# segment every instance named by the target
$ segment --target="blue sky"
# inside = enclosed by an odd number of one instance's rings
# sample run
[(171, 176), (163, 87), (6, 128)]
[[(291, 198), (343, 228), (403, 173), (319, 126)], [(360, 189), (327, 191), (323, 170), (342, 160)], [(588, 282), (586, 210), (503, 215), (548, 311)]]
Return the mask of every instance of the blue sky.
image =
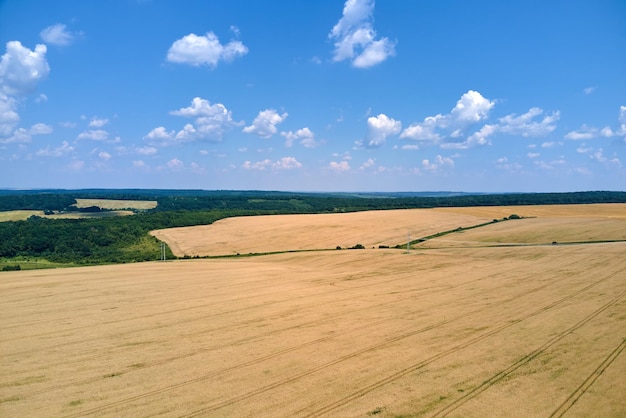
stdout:
[(626, 190), (626, 4), (623, 0), (573, 1), (476, 1), (324, 0), (262, 1), (68, 0), (64, 1), (0, 0), (0, 188), (179, 188), (314, 191), (423, 191), (530, 192), (600, 190)]

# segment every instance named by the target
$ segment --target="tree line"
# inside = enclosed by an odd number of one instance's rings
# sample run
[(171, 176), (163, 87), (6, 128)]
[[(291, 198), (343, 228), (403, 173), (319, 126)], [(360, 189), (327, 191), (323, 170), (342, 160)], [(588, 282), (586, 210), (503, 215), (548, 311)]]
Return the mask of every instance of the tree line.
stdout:
[(453, 196), (369, 197), (338, 194), (304, 194), (281, 192), (197, 192), (184, 191), (180, 193), (162, 194), (136, 191), (79, 191), (73, 193), (0, 193), (0, 210), (68, 210), (77, 198), (100, 198), (113, 199), (121, 196), (133, 200), (157, 199), (159, 205), (154, 209), (140, 212), (132, 216), (88, 219), (49, 219), (33, 216), (26, 220), (0, 223), (0, 257), (41, 257), (53, 262), (89, 264), (131, 262), (158, 259), (160, 243), (147, 232), (157, 229), (208, 224), (227, 217), (279, 214), (331, 213), (377, 210), (463, 206), (507, 206), (551, 204), (626, 203), (626, 192), (599, 192), (467, 195)]

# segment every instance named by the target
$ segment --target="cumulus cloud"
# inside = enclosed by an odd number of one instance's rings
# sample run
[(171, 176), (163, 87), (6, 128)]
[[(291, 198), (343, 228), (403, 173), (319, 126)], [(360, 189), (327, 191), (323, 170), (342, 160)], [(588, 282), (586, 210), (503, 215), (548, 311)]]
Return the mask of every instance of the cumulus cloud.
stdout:
[(66, 141), (63, 141), (59, 147), (53, 148), (47, 147), (43, 149), (39, 149), (36, 153), (37, 156), (46, 157), (60, 157), (68, 155), (74, 152), (74, 148)]
[(389, 57), (395, 55), (395, 44), (386, 37), (378, 39), (372, 23), (372, 18), (375, 0), (347, 0), (344, 5), (342, 17), (332, 29), (328, 37), (334, 41), (333, 60), (337, 62), (345, 60), (351, 60), (353, 66), (359, 68), (367, 68), (378, 64), (384, 61)]
[(329, 164), (330, 169), (331, 169), (338, 172), (345, 172), (350, 170), (350, 166), (348, 162), (344, 160), (344, 161), (337, 162), (333, 161)]
[(369, 148), (374, 148), (379, 147), (385, 143), (387, 137), (393, 135), (400, 133), (402, 126), (401, 122), (393, 119), (384, 114), (380, 114), (377, 116), (372, 116), (367, 119), (367, 123), (368, 129), (366, 139), (358, 144)]
[(110, 119), (105, 118), (101, 118), (93, 117), (89, 123), (89, 127), (93, 127), (100, 128), (108, 124), (109, 120)]
[(583, 124), (578, 130), (568, 132), (564, 137), (566, 140), (588, 140), (599, 137), (603, 137), (608, 138), (618, 136), (626, 136), (626, 106), (620, 106), (618, 117), (619, 128), (616, 129), (606, 126), (600, 129)]
[(251, 125), (243, 128), (244, 133), (256, 134), (263, 138), (269, 138), (277, 132), (277, 125), (283, 122), (288, 117), (288, 113), (279, 114), (273, 109), (266, 109), (258, 114)]
[(194, 124), (186, 124), (176, 135), (176, 139), (180, 141), (186, 141), (207, 139), (217, 141), (221, 140), (226, 131), (239, 124), (232, 119), (232, 113), (222, 103), (211, 104), (208, 100), (198, 97), (193, 98), (190, 106), (169, 112), (171, 115), (191, 118), (195, 118)]
[(19, 114), (16, 112), (17, 107), (17, 103), (15, 99), (4, 94), (0, 93), (0, 139), (10, 136), (14, 131), (20, 120)]
[(9, 41), (6, 45), (6, 52), (2, 57), (0, 61), (0, 91), (6, 95), (11, 96), (24, 96), (34, 91), (38, 83), (42, 80), (46, 78), (50, 70), (48, 63), (45, 56), (47, 51), (46, 45), (41, 44), (37, 44), (34, 51), (24, 46), (18, 41)]
[(208, 32), (205, 36), (199, 36), (193, 33), (175, 41), (168, 50), (167, 59), (169, 62), (185, 64), (196, 66), (206, 65), (210, 67), (215, 68), (220, 61), (230, 62), (237, 57), (247, 54), (248, 49), (242, 42), (234, 40), (224, 45), (221, 44), (217, 36), (212, 32)]
[(174, 131), (167, 131), (165, 127), (161, 126), (156, 128), (155, 128), (148, 133), (143, 139), (147, 140), (152, 143), (160, 143), (162, 144), (171, 141), (175, 134)]
[(0, 59), (0, 142), (4, 143), (17, 142), (25, 142), (24, 137), (27, 133), (15, 129), (21, 120), (18, 111), (19, 102), (35, 90), (39, 82), (46, 78), (50, 70), (45, 55), (48, 49), (42, 44), (36, 45), (35, 51), (25, 47), (18, 41), (11, 41), (6, 43), (6, 51)]
[(54, 45), (59, 46), (66, 46), (71, 44), (74, 40), (74, 35), (68, 30), (66, 25), (61, 23), (47, 27), (40, 32), (40, 36), (45, 43)]
[(136, 152), (141, 155), (153, 155), (157, 153), (158, 152), (157, 148), (149, 146), (141, 146), (143, 147), (138, 147), (136, 148)]
[(375, 159), (370, 158), (364, 162), (359, 168), (361, 170), (369, 169), (370, 168), (374, 167), (375, 163)]
[(284, 131), (279, 134), (286, 139), (285, 146), (289, 148), (293, 145), (293, 142), (299, 140), (300, 144), (307, 148), (314, 148), (320, 145), (320, 142), (316, 141), (314, 133), (307, 127), (305, 127), (294, 132), (290, 131)]
[[(451, 111), (447, 114), (440, 114), (426, 117), (423, 122), (412, 124), (401, 133), (400, 138), (413, 140), (439, 142), (446, 138), (458, 138), (462, 136), (462, 129), (467, 126), (481, 121), (487, 119), (491, 110), (495, 106), (495, 102), (484, 97), (479, 92), (470, 90), (463, 94)], [(464, 146), (478, 145), (486, 143), (486, 137), (490, 134), (488, 127), (483, 132), (465, 143)]]
[(7, 137), (0, 136), (0, 144), (19, 143), (30, 143), (32, 140), (32, 136), (37, 135), (45, 135), (53, 133), (53, 129), (51, 126), (41, 123), (37, 123), (28, 129), (20, 128), (17, 129), (11, 134)]
[(187, 123), (177, 132), (173, 130), (167, 130), (163, 125), (153, 129), (148, 134), (144, 136), (144, 140), (153, 145), (160, 146), (166, 146), (178, 143), (188, 142), (199, 140), (221, 141), (226, 131), (239, 124), (232, 119), (232, 113), (222, 103), (212, 104), (207, 100), (198, 97), (193, 98), (190, 106), (169, 112), (171, 115), (196, 119), (191, 123)]
[(87, 139), (95, 141), (104, 141), (108, 140), (110, 134), (106, 131), (101, 129), (97, 129), (95, 130), (88, 130), (83, 132), (78, 135), (77, 139)]
[(109, 153), (105, 151), (102, 151), (98, 153), (98, 157), (103, 160), (106, 161), (107, 161), (113, 157)]
[(512, 114), (499, 119), (500, 120), (498, 131), (513, 135), (520, 135), (524, 137), (530, 137), (543, 136), (553, 132), (556, 128), (556, 123), (560, 117), (560, 112), (556, 111), (544, 117), (539, 121), (535, 119), (543, 114), (543, 110), (537, 107), (533, 107), (527, 112), (519, 116)]
[(170, 169), (177, 170), (184, 168), (184, 163), (180, 160), (178, 158), (174, 158), (169, 161), (166, 164)]
[(432, 162), (428, 159), (422, 160), (422, 169), (429, 171), (437, 171), (445, 167), (453, 167), (454, 163), (453, 159), (448, 157), (443, 157), (438, 154)]
[(302, 164), (293, 157), (282, 157), (282, 158), (274, 162), (268, 159), (261, 161), (253, 163), (249, 161), (244, 162), (242, 168), (249, 170), (265, 171), (266, 170), (289, 170), (301, 168)]

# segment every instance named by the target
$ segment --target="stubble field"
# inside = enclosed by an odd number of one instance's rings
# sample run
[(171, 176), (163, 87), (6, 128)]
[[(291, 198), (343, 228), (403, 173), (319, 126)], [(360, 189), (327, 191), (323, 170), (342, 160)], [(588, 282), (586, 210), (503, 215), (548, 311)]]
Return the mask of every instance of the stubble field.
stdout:
[[(486, 208), (372, 212), (360, 235), (352, 214), (323, 223), (307, 223), (296, 217), (273, 217), (267, 236), (255, 231), (255, 246), (242, 247), (254, 223), (232, 228), (232, 241), (225, 234), (222, 245), (230, 251), (255, 252), (272, 251), (294, 242), (280, 243), (292, 228), (315, 249), (361, 243), (369, 249), (301, 252), (239, 258), (176, 261), (38, 271), (0, 273), (1, 331), (0, 416), (385, 416), (626, 416), (626, 354), (626, 242), (598, 242), (621, 239), (626, 221), (626, 205), (562, 207)], [(410, 250), (370, 249), (374, 245), (403, 243), (409, 226), (415, 238), (512, 214), (537, 218), (505, 221), (427, 241)], [(551, 246), (550, 241), (588, 243)], [(179, 242), (180, 248), (195, 249), (193, 242)]]

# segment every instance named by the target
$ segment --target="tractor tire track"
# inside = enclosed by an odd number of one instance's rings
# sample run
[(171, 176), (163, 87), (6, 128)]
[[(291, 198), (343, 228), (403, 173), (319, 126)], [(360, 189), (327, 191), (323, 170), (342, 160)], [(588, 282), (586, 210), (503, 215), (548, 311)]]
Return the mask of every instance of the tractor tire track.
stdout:
[[(626, 269), (623, 269), (610, 275), (560, 299), (515, 320), (506, 322), (488, 332), (477, 336), (465, 342), (450, 348), (408, 367), (404, 368), (393, 374), (359, 390), (309, 414), (305, 415), (307, 417), (319, 416), (332, 411), (345, 405), (352, 401), (361, 397), (370, 392), (418, 370), (446, 356), (459, 351), (481, 341), (517, 324), (547, 311), (578, 295), (583, 293), (601, 282), (613, 277), (620, 273)], [(612, 301), (607, 304), (607, 307), (616, 302)], [(626, 292), (624, 292), (619, 296), (621, 298)], [(299, 414), (305, 412), (299, 410)]]
[[(505, 369), (497, 373), (475, 388), (431, 416), (434, 417), (443, 417), (454, 411), (464, 404), (487, 390), (499, 381), (508, 376), (521, 367), (527, 364), (542, 354), (549, 348), (576, 330), (585, 325), (601, 313), (616, 303), (626, 295), (626, 290), (610, 301), (582, 319), (574, 325), (552, 338)], [(566, 405), (568, 410), (573, 404), (595, 380), (610, 364), (626, 346), (626, 338), (589, 377), (557, 410), (558, 411)], [(583, 391), (579, 392), (589, 380), (592, 380), (590, 384), (585, 387)], [(570, 399), (574, 400), (569, 404)], [(550, 416), (555, 416), (555, 412)], [(596, 372), (601, 369), (600, 373)], [(565, 413), (566, 409), (561, 412)]]
[[(395, 337), (346, 355), (290, 377), (254, 390), (200, 409), (184, 416), (196, 416), (228, 406), (293, 382), (305, 377), (355, 357), (378, 349), (406, 338), (428, 331), (490, 308), (495, 305), (485, 306), (470, 312), (464, 312), (459, 315)], [(605, 277), (537, 310), (525, 315), (518, 319), (507, 321), (494, 329), (471, 339), (464, 343), (437, 354), (413, 366), (406, 368), (384, 380), (359, 391), (358, 396), (352, 395), (341, 400), (342, 404), (334, 403), (329, 411), (337, 408), (346, 403), (411, 372), (427, 365), (439, 359), (485, 339), (521, 322), (527, 319), (549, 310), (583, 293), (618, 273), (616, 273)], [(261, 362), (298, 349), (299, 345), (284, 350), (278, 353), (273, 353), (258, 359), (254, 359), (222, 370), (216, 371), (171, 385), (142, 393), (138, 395), (82, 411), (67, 417), (75, 417), (97, 413), (135, 401), (174, 390), (195, 383), (207, 380), (236, 369), (256, 364)], [(523, 295), (531, 294), (548, 286), (552, 283), (547, 283), (539, 287), (502, 301), (495, 306), (519, 299)]]
[(622, 341), (603, 361), (585, 380), (549, 417), (561, 417), (581, 398), (600, 376), (617, 358), (626, 348), (626, 337)]
[[(358, 309), (343, 312), (334, 316), (278, 329), (262, 335), (238, 340), (229, 344), (239, 344), (266, 336), (280, 333), (299, 328), (316, 326), (333, 321), (340, 317), (353, 315), (358, 312), (365, 311), (414, 299), (418, 296), (433, 293), (432, 289), (426, 289), (418, 295), (413, 294), (400, 299), (394, 299), (373, 305), (369, 305)], [(216, 372), (211, 377), (240, 368), (249, 366), (316, 344), (334, 339), (338, 335), (329, 335), (295, 346), (246, 362)], [(162, 365), (174, 361), (194, 356), (202, 353), (220, 350), (226, 346), (206, 347), (184, 354), (146, 363), (141, 369), (129, 368), (115, 373), (116, 376), (126, 374), (150, 367)], [(69, 387), (91, 383), (100, 380), (102, 376), (94, 377), (38, 391), (29, 392), (29, 397)], [(545, 284), (519, 295), (519, 294), (488, 306), (493, 307), (508, 303), (519, 298), (541, 290), (549, 286)], [(351, 329), (351, 333), (371, 328), (373, 326), (384, 323), (387, 319), (376, 320)], [(56, 366), (86, 363), (90, 358), (76, 358), (53, 364)], [(448, 291), (486, 278), (479, 278), (454, 286), (438, 287), (437, 292)], [(471, 312), (466, 312), (461, 315), (452, 318), (445, 323), (450, 323), (463, 317), (483, 311), (485, 307)], [(225, 325), (205, 332), (213, 332), (225, 329), (231, 329), (232, 325)], [(418, 314), (423, 309), (416, 309), (407, 312), (407, 314)], [(351, 300), (352, 297), (339, 300), (341, 301)], [(198, 333), (193, 336), (202, 334)]]

